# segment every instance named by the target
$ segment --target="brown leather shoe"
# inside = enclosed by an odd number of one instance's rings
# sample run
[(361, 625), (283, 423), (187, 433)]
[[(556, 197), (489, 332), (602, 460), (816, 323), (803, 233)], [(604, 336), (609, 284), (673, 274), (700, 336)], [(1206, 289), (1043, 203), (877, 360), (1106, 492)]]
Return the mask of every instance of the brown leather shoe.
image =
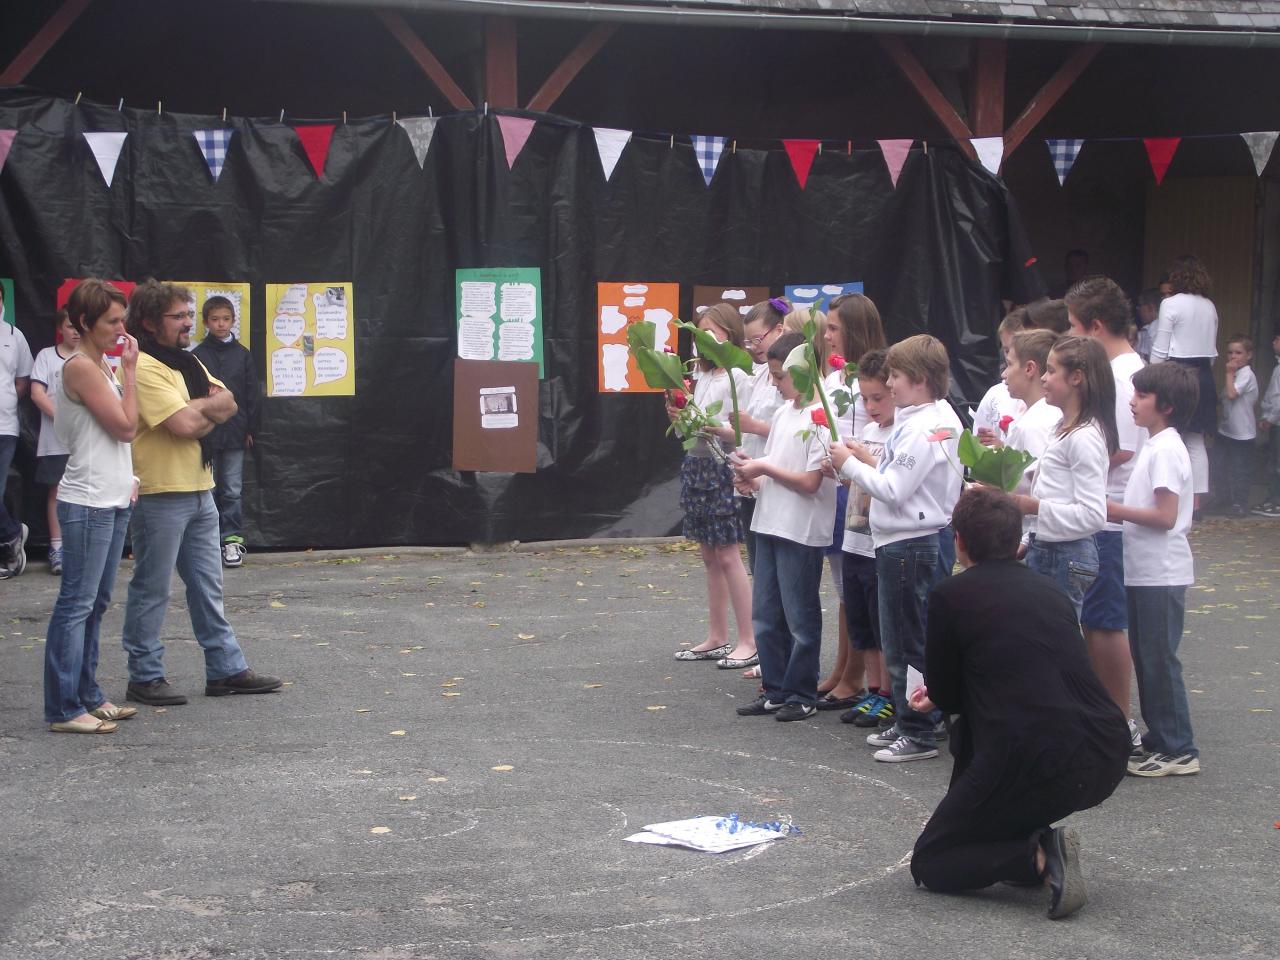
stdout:
[(209, 697), (237, 694), (259, 694), (274, 691), (282, 686), (282, 680), (275, 677), (257, 674), (251, 670), (246, 670), (235, 675), (215, 681), (207, 681), (205, 693)]

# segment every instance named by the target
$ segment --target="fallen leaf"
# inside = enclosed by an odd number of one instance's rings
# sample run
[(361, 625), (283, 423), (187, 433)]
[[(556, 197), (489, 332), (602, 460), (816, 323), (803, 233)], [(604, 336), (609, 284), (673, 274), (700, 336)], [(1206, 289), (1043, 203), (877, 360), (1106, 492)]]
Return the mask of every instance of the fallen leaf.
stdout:
[(668, 708), (664, 705), (650, 705), (645, 708), (649, 711), (662, 711)]
[(317, 642), (313, 645), (320, 646), (326, 646), (330, 645), (330, 643), (326, 641), (320, 641), (322, 642)]
[(485, 607), (485, 601), (477, 601), (471, 604), (471, 607), (481, 609)]
[(590, 683), (588, 684), (584, 684), (584, 689), (597, 689), (603, 687), (603, 684), (597, 683)]
[(403, 677), (415, 677), (418, 675), (415, 673), (408, 673), (402, 672), (401, 675)]
[(449, 688), (457, 686), (457, 682), (452, 681), (448, 681), (441, 684), (442, 687)]
[(391, 828), (384, 826), (377, 826), (370, 829), (370, 834), (387, 834), (391, 833)]
[(427, 782), (438, 783), (447, 782), (448, 777), (438, 776), (427, 778)]
[(352, 771), (357, 774), (371, 774), (375, 772), (370, 769), (360, 769), (358, 770)]
[(270, 607), (275, 608), (285, 608), (287, 605), (281, 602), (273, 599), (270, 603)]
[(417, 799), (417, 796), (412, 794), (407, 794), (403, 795), (399, 795), (397, 799), (402, 802), (413, 801)]
[(517, 633), (517, 639), (525, 641), (535, 639), (535, 635), (531, 634), (523, 633)]
[(462, 696), (460, 692), (447, 691), (442, 693), (442, 697), (447, 697), (449, 698)]
[(356, 708), (355, 712), (358, 714), (370, 713), (372, 709), (368, 708)]
[(407, 735), (405, 730), (394, 730), (390, 732), (390, 736), (395, 736), (399, 737)]
[(1238, 650), (1247, 650), (1250, 648), (1246, 645), (1237, 645), (1232, 648)]
[(158, 707), (154, 712), (157, 714), (162, 714), (167, 713), (167, 708), (163, 707)]
[(502, 764), (491, 767), (491, 770), (498, 772), (506, 772), (511, 771), (515, 768), (511, 765), (507, 764)]
[(1261, 713), (1272, 713), (1273, 711), (1269, 708), (1251, 708), (1250, 712)]

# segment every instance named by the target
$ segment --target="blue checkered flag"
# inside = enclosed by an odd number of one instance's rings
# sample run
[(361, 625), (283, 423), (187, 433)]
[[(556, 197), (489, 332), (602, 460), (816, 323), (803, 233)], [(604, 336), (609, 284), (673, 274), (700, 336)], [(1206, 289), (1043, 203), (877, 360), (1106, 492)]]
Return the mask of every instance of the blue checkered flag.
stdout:
[(1051, 139), (1046, 141), (1061, 187), (1069, 173), (1085, 141), (1081, 139)]
[(704, 178), (706, 185), (710, 185), (715, 173), (726, 142), (724, 137), (693, 136), (692, 139), (696, 157)]
[(193, 134), (215, 183), (219, 178), (223, 168), (228, 148), (235, 131), (231, 129), (210, 129), (208, 130), (195, 130)]

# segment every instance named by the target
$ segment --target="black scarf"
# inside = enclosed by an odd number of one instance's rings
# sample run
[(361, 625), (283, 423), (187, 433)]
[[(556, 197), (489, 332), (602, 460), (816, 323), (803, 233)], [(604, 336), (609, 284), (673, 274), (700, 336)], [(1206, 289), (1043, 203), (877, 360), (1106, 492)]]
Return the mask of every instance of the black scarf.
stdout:
[[(178, 371), (183, 377), (190, 399), (203, 398), (209, 396), (210, 382), (207, 373), (203, 366), (193, 354), (185, 350), (161, 345), (152, 340), (138, 343), (140, 351), (149, 355), (169, 368)], [(203, 466), (211, 466), (213, 458), (213, 451), (207, 435), (199, 440)]]

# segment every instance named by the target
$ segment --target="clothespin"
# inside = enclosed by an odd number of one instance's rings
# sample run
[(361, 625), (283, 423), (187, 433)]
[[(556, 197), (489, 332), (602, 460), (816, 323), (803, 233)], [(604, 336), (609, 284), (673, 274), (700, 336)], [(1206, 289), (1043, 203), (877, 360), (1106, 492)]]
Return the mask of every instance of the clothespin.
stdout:
[(484, 111), (484, 115), (487, 117), (489, 109), (489, 104), (485, 100), (483, 107)]
[(428, 110), (428, 114), (429, 118), (433, 116), (432, 108), (429, 104)]
[(674, 134), (670, 134), (670, 144), (669, 148), (672, 149), (674, 148)]
[(118, 104), (118, 112), (122, 111), (124, 103), (124, 98), (120, 98)]
[(222, 122), (226, 124), (227, 116), (227, 109), (224, 105), (222, 112)]
[(395, 110), (393, 110), (392, 113), (392, 118), (393, 124), (397, 122), (397, 114)]
[(850, 139), (847, 143), (847, 151), (848, 155), (852, 156), (852, 142)]
[(926, 157), (928, 153), (928, 142), (926, 139), (923, 143), (923, 152)]
[(822, 150), (822, 143), (823, 142), (819, 141), (817, 149), (817, 154), (821, 156)]
[(157, 105), (157, 114), (162, 116), (162, 101), (158, 100)]
[(279, 122), (283, 124), (285, 113), (284, 108), (281, 108), (279, 118)]
[(74, 102), (76, 106), (80, 103), (82, 95), (82, 91), (78, 91)]
[(736, 154), (736, 139), (732, 141), (731, 152), (731, 153)]

